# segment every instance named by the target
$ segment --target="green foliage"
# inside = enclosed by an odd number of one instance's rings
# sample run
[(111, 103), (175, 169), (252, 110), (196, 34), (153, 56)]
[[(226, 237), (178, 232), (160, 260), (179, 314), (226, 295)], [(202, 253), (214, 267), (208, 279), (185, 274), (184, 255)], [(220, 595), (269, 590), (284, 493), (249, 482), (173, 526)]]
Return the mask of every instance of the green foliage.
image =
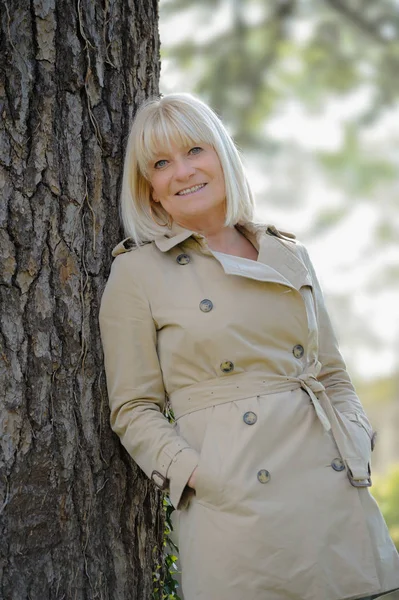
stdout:
[(319, 234), (329, 229), (335, 225), (340, 222), (345, 213), (345, 208), (338, 208), (336, 209), (330, 209), (322, 210), (317, 216), (316, 221), (313, 226), (315, 231)]
[(381, 159), (380, 157), (368, 154), (363, 149), (359, 140), (357, 128), (353, 124), (346, 126), (346, 132), (344, 144), (339, 152), (331, 153), (320, 153), (319, 158), (320, 162), (328, 169), (331, 176), (351, 193), (362, 195), (367, 195), (375, 187), (379, 186), (382, 182), (393, 181), (397, 178), (397, 168), (385, 159)]
[(399, 550), (399, 464), (390, 468), (386, 475), (375, 480), (372, 488), (372, 492), (379, 505), (387, 524), (392, 538), (398, 550)]
[[(178, 549), (170, 537), (173, 531), (173, 526), (171, 516), (174, 509), (167, 493), (163, 497), (164, 527), (162, 562), (157, 564), (153, 577), (154, 586), (153, 593), (153, 600), (181, 600), (177, 591), (180, 585), (174, 576), (179, 573), (176, 562), (178, 559)], [(174, 414), (169, 402), (166, 402), (163, 413), (170, 423), (175, 423)], [(154, 553), (158, 550), (154, 548)]]
[(398, 386), (397, 384), (399, 373), (397, 372), (389, 376), (376, 379), (371, 381), (367, 380), (363, 381), (355, 381), (355, 385), (357, 392), (365, 407), (371, 407), (377, 404), (381, 409), (386, 405), (396, 400), (398, 393)]
[(178, 559), (177, 553), (178, 549), (170, 538), (173, 528), (171, 520), (171, 514), (174, 509), (167, 495), (163, 497), (163, 507), (165, 518), (165, 522), (163, 546), (163, 563), (157, 565), (155, 572), (153, 574), (154, 589), (153, 590), (153, 600), (180, 600), (178, 593), (179, 584), (175, 577), (179, 572), (176, 563)]
[[(394, 222), (393, 224), (388, 218), (382, 218), (376, 232), (376, 237), (379, 241), (383, 242), (395, 242), (397, 239), (397, 229)], [(395, 279), (399, 279), (399, 265), (393, 265), (391, 269), (392, 273), (391, 277)]]

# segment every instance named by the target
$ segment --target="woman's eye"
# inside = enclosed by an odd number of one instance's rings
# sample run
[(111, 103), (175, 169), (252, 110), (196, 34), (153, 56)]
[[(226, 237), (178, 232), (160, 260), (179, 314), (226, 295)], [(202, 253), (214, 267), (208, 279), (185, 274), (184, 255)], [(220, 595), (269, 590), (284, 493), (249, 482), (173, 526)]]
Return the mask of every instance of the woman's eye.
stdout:
[(191, 154), (197, 154), (201, 152), (202, 150), (202, 148), (200, 147), (194, 147), (188, 152)]
[(163, 159), (162, 159), (158, 161), (157, 161), (154, 166), (157, 170), (157, 168), (161, 168), (165, 166), (166, 163), (167, 165), (167, 160)]

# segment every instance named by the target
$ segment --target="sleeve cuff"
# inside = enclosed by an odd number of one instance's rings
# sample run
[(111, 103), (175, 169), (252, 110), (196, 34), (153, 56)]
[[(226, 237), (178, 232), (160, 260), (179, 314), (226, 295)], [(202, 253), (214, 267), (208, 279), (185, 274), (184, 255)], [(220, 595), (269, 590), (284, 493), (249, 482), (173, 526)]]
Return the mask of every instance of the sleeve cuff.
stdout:
[(169, 480), (169, 493), (171, 502), (176, 509), (184, 509), (188, 504), (190, 498), (194, 491), (188, 488), (185, 490), (188, 481), (192, 473), (197, 466), (199, 461), (199, 456), (198, 452), (191, 448), (185, 448), (178, 453), (174, 458), (171, 463), (168, 470), (167, 476)]

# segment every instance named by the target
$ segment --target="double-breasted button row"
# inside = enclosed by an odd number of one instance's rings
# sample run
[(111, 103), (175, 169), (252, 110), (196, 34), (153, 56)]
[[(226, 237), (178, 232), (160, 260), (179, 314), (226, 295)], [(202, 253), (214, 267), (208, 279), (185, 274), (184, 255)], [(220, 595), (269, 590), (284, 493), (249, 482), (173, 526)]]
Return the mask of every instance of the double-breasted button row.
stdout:
[[(248, 425), (252, 425), (256, 423), (258, 418), (255, 412), (251, 411), (248, 411), (244, 413), (243, 417), (243, 421)], [(271, 477), (270, 473), (268, 470), (264, 469), (260, 469), (257, 473), (257, 478), (260, 483), (264, 484), (269, 482)]]
[[(199, 303), (199, 307), (201, 311), (205, 313), (210, 312), (213, 308), (214, 307), (213, 302), (209, 299), (204, 299)], [(227, 361), (223, 361), (220, 365), (220, 368), (223, 373), (228, 373), (234, 370), (234, 363), (229, 360), (225, 360)]]
[[(207, 313), (211, 311), (214, 307), (213, 302), (209, 299), (204, 299), (199, 302), (199, 307), (202, 312)], [(189, 255), (185, 253), (181, 253), (176, 257), (176, 261), (179, 265), (183, 266), (188, 264), (191, 260)], [(232, 361), (223, 361), (220, 366), (221, 371), (224, 373), (228, 373), (234, 370), (234, 365)]]

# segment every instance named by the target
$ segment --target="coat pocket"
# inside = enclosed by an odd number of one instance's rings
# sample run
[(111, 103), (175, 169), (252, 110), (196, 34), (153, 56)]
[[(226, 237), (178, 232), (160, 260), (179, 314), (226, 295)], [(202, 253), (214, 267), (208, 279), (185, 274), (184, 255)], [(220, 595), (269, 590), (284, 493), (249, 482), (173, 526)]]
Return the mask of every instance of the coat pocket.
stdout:
[(207, 426), (200, 453), (196, 474), (195, 493), (196, 499), (200, 504), (205, 504), (211, 508), (220, 504), (221, 485), (220, 478), (220, 457), (217, 445), (217, 433), (211, 421)]

